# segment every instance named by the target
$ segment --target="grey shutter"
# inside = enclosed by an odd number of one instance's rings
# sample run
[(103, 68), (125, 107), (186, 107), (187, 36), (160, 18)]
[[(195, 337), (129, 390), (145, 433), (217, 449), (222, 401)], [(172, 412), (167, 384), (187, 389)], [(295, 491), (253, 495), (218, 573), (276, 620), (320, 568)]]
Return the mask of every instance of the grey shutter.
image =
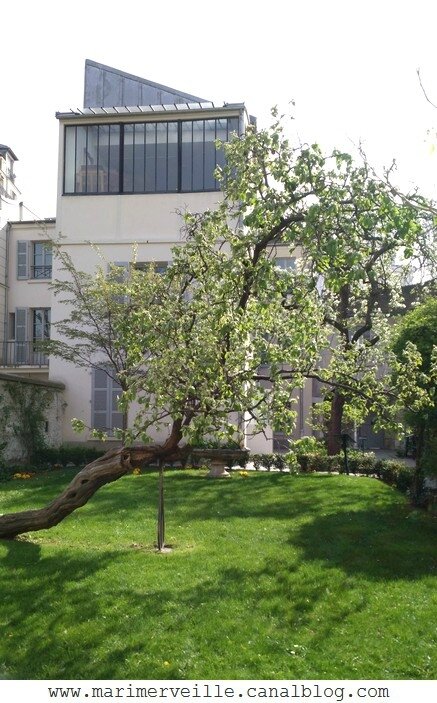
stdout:
[(92, 427), (98, 430), (107, 431), (108, 429), (107, 417), (108, 413), (108, 377), (104, 370), (94, 368), (92, 378)]
[(118, 398), (121, 394), (121, 387), (107, 375), (103, 369), (93, 369), (92, 394), (92, 427), (112, 434), (113, 428), (122, 428), (123, 422), (123, 415), (118, 409)]
[(29, 241), (17, 241), (17, 279), (23, 280), (29, 278)]
[(28, 342), (28, 308), (16, 308), (15, 317), (15, 363), (20, 364), (25, 364), (29, 363), (29, 354), (30, 350)]

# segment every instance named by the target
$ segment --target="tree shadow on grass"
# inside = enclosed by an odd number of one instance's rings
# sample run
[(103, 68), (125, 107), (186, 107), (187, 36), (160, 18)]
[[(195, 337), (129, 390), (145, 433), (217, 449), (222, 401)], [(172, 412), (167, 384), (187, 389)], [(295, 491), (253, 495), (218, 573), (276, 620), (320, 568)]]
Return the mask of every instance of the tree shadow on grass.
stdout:
[[(80, 554), (64, 549), (51, 554), (43, 551), (38, 543), (26, 538), (0, 541), (0, 555), (1, 629), (4, 634), (0, 643), (0, 678), (52, 678), (43, 674), (46, 662), (51, 662), (53, 678), (70, 678), (69, 671), (75, 667), (77, 652), (81, 645), (80, 641), (69, 640), (68, 631), (92, 621), (97, 623), (97, 630), (104, 634), (104, 620), (100, 621), (99, 616), (103, 616), (100, 600), (90, 584), (94, 578), (98, 581), (100, 572), (116, 559), (118, 554), (94, 552)], [(53, 672), (53, 661), (57, 662), (56, 672)], [(77, 677), (81, 678), (80, 673), (76, 671)]]
[[(48, 548), (31, 541), (0, 542), (0, 558), (4, 553), (1, 589), (2, 599), (1, 628), (5, 635), (0, 646), (0, 669), (10, 678), (64, 679), (273, 678), (276, 671), (289, 678), (319, 678), (322, 672), (317, 665), (287, 651), (291, 642), (304, 643), (307, 648), (321, 647), (347, 619), (367, 609), (373, 586), (361, 587), (361, 577), (368, 580), (413, 579), (432, 573), (435, 531), (430, 521), (406, 519), (397, 506), (388, 509), (335, 513), (314, 518), (284, 535), (282, 546), (274, 553), (246, 565), (209, 562), (207, 553), (190, 571), (191, 555), (187, 560), (137, 551), (84, 551)], [(404, 549), (389, 557), (402, 542)], [(133, 580), (126, 578), (130, 571), (137, 573)], [(340, 668), (335, 669), (335, 677), (341, 678)]]
[(341, 568), (346, 574), (363, 574), (368, 578), (378, 580), (418, 579), (425, 575), (437, 575), (437, 525), (426, 515), (418, 512), (401, 510), (396, 505), (390, 509), (374, 509), (334, 513), (317, 517), (301, 526), (291, 538), (289, 543), (302, 550), (302, 559), (306, 561), (319, 561), (330, 567)]
[[(5, 678), (51, 679), (200, 678), (256, 678), (260, 671), (260, 656), (263, 661), (262, 676), (273, 675), (279, 650), (284, 648), (276, 639), (291, 627), (289, 611), (308, 616), (320, 594), (304, 578), (289, 591), (290, 581), (282, 581), (267, 563), (260, 568), (229, 567), (218, 571), (216, 566), (194, 575), (191, 583), (185, 573), (183, 582), (174, 589), (162, 584), (170, 566), (167, 559), (155, 556), (153, 575), (146, 571), (150, 564), (144, 554), (138, 553), (118, 562), (120, 570), (146, 568), (140, 587), (129, 586), (113, 572), (108, 582), (102, 573), (121, 555), (109, 553), (72, 554), (64, 550), (45, 556), (47, 549), (23, 540), (8, 543), (3, 565), (7, 565), (1, 585), (3, 642), (0, 646), (0, 677)], [(272, 622), (276, 624), (275, 636), (265, 635), (265, 630), (270, 631)], [(290, 561), (286, 559), (282, 566), (293, 574)], [(237, 628), (235, 619), (236, 615), (242, 617)]]

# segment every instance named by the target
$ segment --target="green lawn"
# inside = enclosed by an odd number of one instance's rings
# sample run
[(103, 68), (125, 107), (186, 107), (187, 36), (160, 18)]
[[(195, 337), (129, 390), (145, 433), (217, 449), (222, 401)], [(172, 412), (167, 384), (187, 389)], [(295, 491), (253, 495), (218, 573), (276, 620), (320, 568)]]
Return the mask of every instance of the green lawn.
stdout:
[[(154, 552), (157, 475), (128, 476), (102, 489), (89, 504), (51, 530), (35, 533), (22, 540), (0, 542), (0, 678), (37, 679), (216, 679), (345, 679), (437, 679), (437, 525), (430, 516), (410, 510), (403, 495), (374, 479), (349, 476), (267, 474), (251, 472), (247, 478), (235, 474), (229, 480), (206, 480), (201, 472), (169, 471), (166, 477), (167, 542), (174, 548), (167, 555)], [(72, 476), (65, 470), (59, 474), (0, 484), (0, 513), (44, 505)]]

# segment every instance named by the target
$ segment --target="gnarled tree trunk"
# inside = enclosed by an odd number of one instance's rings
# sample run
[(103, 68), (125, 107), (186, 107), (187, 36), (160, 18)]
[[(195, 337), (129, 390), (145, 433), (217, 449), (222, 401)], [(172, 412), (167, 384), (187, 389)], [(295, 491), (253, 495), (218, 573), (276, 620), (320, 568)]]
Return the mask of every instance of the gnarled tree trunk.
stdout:
[(179, 437), (171, 436), (164, 445), (148, 445), (140, 447), (114, 449), (109, 451), (101, 457), (84, 467), (73, 479), (63, 492), (44, 508), (8, 514), (0, 516), (0, 538), (11, 539), (22, 533), (50, 528), (56, 525), (78, 508), (86, 504), (96, 491), (104, 485), (117, 480), (127, 473), (134, 466), (150, 464), (157, 457), (164, 459), (176, 459), (185, 451), (177, 446)]

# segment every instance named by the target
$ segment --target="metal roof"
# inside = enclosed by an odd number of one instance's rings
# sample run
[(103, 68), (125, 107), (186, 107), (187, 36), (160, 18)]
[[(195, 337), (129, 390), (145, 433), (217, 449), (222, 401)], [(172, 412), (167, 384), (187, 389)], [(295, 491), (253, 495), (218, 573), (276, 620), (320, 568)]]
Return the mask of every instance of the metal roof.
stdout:
[(57, 112), (55, 116), (59, 119), (70, 119), (93, 116), (96, 117), (119, 116), (131, 115), (136, 116), (147, 114), (154, 114), (201, 111), (217, 111), (221, 110), (230, 111), (240, 111), (245, 109), (244, 103), (225, 103), (220, 107), (216, 106), (211, 102), (192, 102), (188, 103), (180, 103), (153, 105), (146, 105), (124, 106), (100, 107), (77, 108), (64, 112)]
[(84, 102), (84, 108), (107, 107), (137, 104), (155, 104), (197, 102), (206, 102), (203, 98), (139, 77), (100, 63), (86, 59), (85, 64)]

